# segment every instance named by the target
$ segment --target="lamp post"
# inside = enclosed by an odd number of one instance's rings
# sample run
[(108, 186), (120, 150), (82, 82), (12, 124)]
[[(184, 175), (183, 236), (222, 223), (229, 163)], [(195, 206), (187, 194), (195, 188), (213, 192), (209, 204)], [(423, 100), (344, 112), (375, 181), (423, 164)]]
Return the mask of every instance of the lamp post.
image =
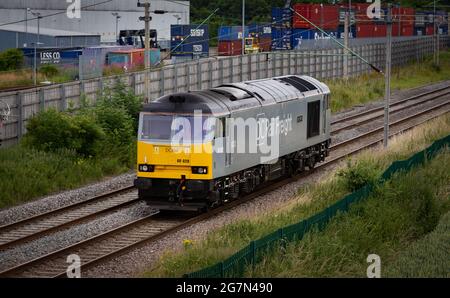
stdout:
[(118, 26), (119, 21), (121, 17), (119, 14), (120, 13), (115, 12), (111, 14), (115, 17), (115, 28), (116, 44), (119, 39)]
[(37, 43), (35, 44), (39, 45), (40, 43), (40, 19), (42, 18), (41, 13), (37, 12), (32, 12), (34, 11), (29, 10), (33, 16), (37, 18), (37, 26), (38, 30), (37, 35), (38, 33), (37, 39)]
[[(351, 31), (352, 25), (352, 0), (349, 0), (349, 9), (348, 7), (349, 17), (350, 19), (348, 29), (349, 27), (349, 32), (353, 32)], [(356, 19), (356, 14), (355, 17)]]
[(33, 76), (34, 86), (38, 85), (37, 84), (37, 51), (36, 47), (44, 43), (37, 42), (33, 42), (32, 44), (34, 47), (34, 61)]
[(245, 0), (242, 0), (242, 55), (245, 55)]
[(388, 6), (388, 12), (386, 21), (387, 25), (387, 34), (386, 57), (385, 82), (385, 98), (384, 119), (384, 147), (387, 148), (389, 140), (389, 113), (391, 94), (391, 83), (392, 51), (392, 8), (390, 4)]
[(28, 15), (30, 11), (30, 8), (27, 8), (25, 11), (25, 40), (24, 47), (27, 47), (28, 45)]

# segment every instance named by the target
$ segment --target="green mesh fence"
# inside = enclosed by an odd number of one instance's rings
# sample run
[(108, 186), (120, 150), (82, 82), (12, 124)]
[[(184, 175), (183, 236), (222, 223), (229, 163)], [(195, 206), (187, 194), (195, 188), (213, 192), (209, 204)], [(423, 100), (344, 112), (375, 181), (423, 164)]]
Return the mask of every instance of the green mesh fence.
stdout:
[[(241, 277), (247, 267), (257, 264), (268, 252), (275, 248), (283, 247), (288, 242), (300, 240), (310, 231), (314, 228), (320, 230), (324, 229), (329, 221), (340, 212), (347, 212), (352, 204), (362, 201), (369, 196), (373, 189), (373, 185), (367, 185), (354, 192), (346, 196), (321, 212), (311, 217), (300, 222), (280, 229), (264, 237), (252, 242), (247, 246), (225, 260), (212, 266), (183, 276), (187, 278), (211, 278), (234, 277)], [(450, 145), (450, 135), (435, 142), (428, 148), (415, 154), (407, 160), (393, 162), (380, 178), (380, 183), (389, 179), (395, 174), (399, 172), (406, 172), (418, 165), (422, 164), (427, 160), (434, 158), (443, 148)]]

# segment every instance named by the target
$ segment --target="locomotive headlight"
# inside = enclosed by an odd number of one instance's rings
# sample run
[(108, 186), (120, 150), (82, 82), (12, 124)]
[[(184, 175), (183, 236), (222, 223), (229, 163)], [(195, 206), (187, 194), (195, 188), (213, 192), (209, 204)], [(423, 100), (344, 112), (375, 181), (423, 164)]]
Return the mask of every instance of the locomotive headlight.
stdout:
[(154, 166), (150, 165), (142, 164), (140, 165), (139, 166), (139, 171), (142, 172), (154, 172)]
[(208, 168), (206, 167), (192, 167), (192, 173), (195, 174), (207, 174), (208, 172)]

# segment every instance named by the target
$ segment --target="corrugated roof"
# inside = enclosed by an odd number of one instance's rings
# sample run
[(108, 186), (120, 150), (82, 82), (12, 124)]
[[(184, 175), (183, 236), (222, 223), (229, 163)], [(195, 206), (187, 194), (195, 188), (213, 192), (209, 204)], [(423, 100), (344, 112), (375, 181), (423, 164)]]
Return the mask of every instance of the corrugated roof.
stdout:
[[(101, 36), (97, 34), (87, 33), (86, 33), (71, 31), (60, 30), (45, 28), (41, 27), (39, 31), (41, 35), (55, 36)], [(8, 25), (0, 26), (0, 31), (9, 31), (25, 33), (25, 26), (23, 25), (18, 25), (12, 24), (14, 25)], [(28, 33), (35, 34), (39, 33), (37, 27), (28, 26)]]

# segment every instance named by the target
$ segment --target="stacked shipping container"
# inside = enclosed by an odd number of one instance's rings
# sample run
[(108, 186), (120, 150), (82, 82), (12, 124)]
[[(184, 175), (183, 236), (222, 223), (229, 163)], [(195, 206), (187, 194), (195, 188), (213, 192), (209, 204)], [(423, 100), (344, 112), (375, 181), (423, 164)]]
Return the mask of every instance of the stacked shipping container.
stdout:
[(172, 56), (184, 57), (193, 59), (205, 57), (209, 57), (209, 31), (207, 25), (171, 25), (171, 50)]
[[(108, 61), (109, 65), (123, 68), (128, 71), (136, 70), (145, 67), (145, 49), (132, 49), (128, 50), (114, 51), (108, 53)], [(151, 49), (149, 52), (149, 56), (151, 63), (151, 65), (155, 65), (160, 62), (161, 57), (159, 49)]]
[(243, 33), (242, 26), (222, 26), (219, 28), (218, 37), (219, 42), (218, 47), (218, 54), (221, 56), (233, 56), (242, 54), (242, 39), (248, 35), (248, 28), (245, 28)]
[(290, 9), (278, 8), (272, 8), (272, 50), (291, 50), (292, 48), (291, 40), (292, 34), (292, 12)]
[[(339, 38), (340, 34), (339, 32), (340, 12), (339, 6), (318, 4), (295, 4), (293, 8), (295, 12), (293, 16), (292, 45), (293, 49), (299, 49), (303, 40), (314, 39), (320, 39)], [(321, 28), (327, 33), (325, 34), (316, 28), (316, 26)], [(304, 20), (301, 16), (307, 19), (308, 21)]]

